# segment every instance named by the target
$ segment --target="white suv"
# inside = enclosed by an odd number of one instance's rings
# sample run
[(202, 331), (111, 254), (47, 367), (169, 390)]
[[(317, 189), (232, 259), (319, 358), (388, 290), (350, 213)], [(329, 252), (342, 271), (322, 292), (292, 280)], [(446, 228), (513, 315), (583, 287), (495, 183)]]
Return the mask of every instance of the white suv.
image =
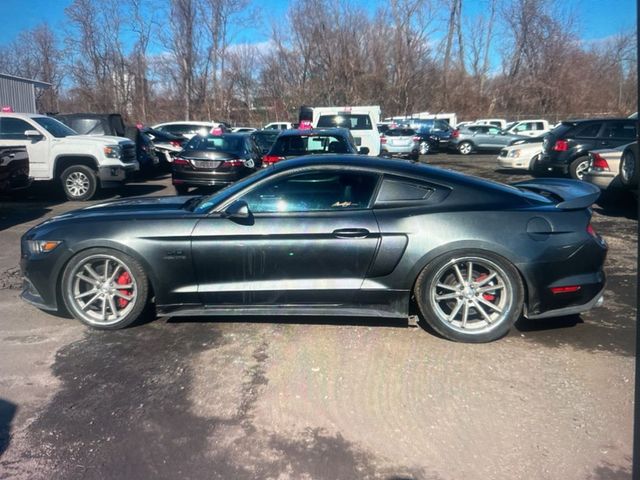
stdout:
[(107, 188), (121, 185), (131, 173), (139, 169), (136, 153), (135, 143), (128, 139), (119, 137), (79, 135), (73, 130), (51, 117), (33, 114), (0, 113), (0, 146), (18, 145), (26, 147), (29, 158), (30, 175), (35, 181), (54, 180), (59, 181), (68, 199), (81, 201), (91, 199), (101, 187)]

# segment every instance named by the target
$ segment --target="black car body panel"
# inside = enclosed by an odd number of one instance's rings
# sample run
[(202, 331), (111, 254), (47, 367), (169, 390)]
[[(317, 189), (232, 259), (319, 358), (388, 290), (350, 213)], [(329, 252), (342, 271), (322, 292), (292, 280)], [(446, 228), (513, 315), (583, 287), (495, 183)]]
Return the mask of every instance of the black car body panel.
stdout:
[[(603, 118), (601, 119), (575, 120), (565, 121), (544, 136), (543, 145), (543, 150), (538, 163), (538, 167), (555, 171), (563, 174), (567, 174), (572, 163), (579, 158), (587, 156), (590, 150), (609, 148), (614, 148), (632, 142), (636, 137), (637, 120), (625, 118)], [(565, 143), (558, 145), (559, 141)]]
[[(22, 238), (22, 267), (26, 280), (23, 298), (46, 309), (57, 309), (56, 286), (67, 261), (77, 252), (95, 246), (117, 249), (137, 259), (148, 272), (158, 311), (171, 313), (313, 315), (348, 315), (406, 317), (409, 313), (411, 293), (420, 270), (442, 254), (465, 249), (493, 252), (515, 265), (526, 285), (526, 311), (530, 317), (579, 312), (593, 305), (605, 285), (603, 266), (607, 244), (589, 230), (590, 210), (581, 206), (590, 192), (568, 180), (553, 184), (532, 182), (512, 187), (408, 161), (346, 155), (342, 156), (311, 156), (278, 163), (208, 197), (137, 198), (104, 203), (55, 217), (28, 231)], [(293, 189), (301, 187), (299, 178), (321, 193), (337, 187), (344, 197), (329, 210), (289, 211), (269, 194), (284, 185)], [(241, 219), (230, 218), (227, 209), (237, 201), (275, 206)], [(61, 245), (48, 254), (32, 254), (25, 242), (38, 239), (61, 240)], [(561, 295), (552, 294), (550, 287), (579, 284), (578, 291)]]
[(16, 190), (28, 187), (31, 183), (31, 179), (29, 176), (29, 158), (25, 146), (9, 146), (7, 147), (0, 147), (0, 193), (7, 193)]

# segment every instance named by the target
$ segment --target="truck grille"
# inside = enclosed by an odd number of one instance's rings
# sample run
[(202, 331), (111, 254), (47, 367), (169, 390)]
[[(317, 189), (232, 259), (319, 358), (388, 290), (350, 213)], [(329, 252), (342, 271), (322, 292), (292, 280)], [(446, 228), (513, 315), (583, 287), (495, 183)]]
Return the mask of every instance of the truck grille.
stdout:
[(126, 144), (122, 146), (122, 159), (121, 157), (122, 162), (126, 163), (130, 163), (136, 160), (136, 149), (135, 144)]

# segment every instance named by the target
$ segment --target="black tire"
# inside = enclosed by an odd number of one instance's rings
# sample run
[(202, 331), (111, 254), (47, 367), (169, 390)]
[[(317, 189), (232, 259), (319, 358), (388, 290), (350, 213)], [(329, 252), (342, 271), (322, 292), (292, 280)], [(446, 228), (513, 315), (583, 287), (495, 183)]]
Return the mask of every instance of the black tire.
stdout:
[(569, 170), (569, 174), (572, 179), (582, 180), (589, 167), (589, 156), (581, 156), (574, 160), (570, 165)]
[(187, 195), (189, 191), (189, 187), (185, 185), (177, 185), (177, 183), (174, 187), (177, 194), (178, 195)]
[(472, 142), (464, 141), (459, 144), (457, 148), (459, 153), (463, 155), (468, 155), (473, 152), (473, 146)]
[(623, 153), (620, 162), (619, 175), (622, 185), (628, 188), (637, 186), (638, 182), (637, 160), (633, 151), (631, 148), (627, 148)]
[(124, 328), (134, 323), (140, 316), (146, 306), (149, 293), (148, 278), (141, 264), (133, 258), (119, 251), (105, 248), (92, 248), (77, 253), (67, 264), (63, 273), (60, 291), (67, 310), (73, 317), (92, 328), (104, 330), (114, 330)]
[[(465, 249), (444, 254), (428, 264), (419, 275), (414, 288), (415, 297), (422, 315), (428, 324), (438, 333), (449, 340), (462, 342), (481, 343), (493, 341), (505, 335), (520, 316), (523, 308), (524, 298), (524, 288), (519, 274), (515, 267), (505, 259), (490, 252)], [(468, 282), (468, 267), (471, 261), (472, 282)], [(459, 277), (456, 272), (456, 266), (460, 273)]]
[(540, 158), (540, 154), (538, 154), (533, 157), (530, 162), (528, 169), (531, 172), (536, 172), (540, 170), (538, 163)]
[(94, 197), (98, 189), (98, 180), (95, 171), (91, 168), (85, 165), (72, 165), (64, 170), (60, 176), (60, 180), (63, 191), (68, 200), (77, 201), (87, 201)]
[(418, 161), (419, 159), (420, 154), (416, 152), (411, 154), (410, 159), (414, 161)]
[(431, 151), (431, 147), (430, 143), (426, 141), (422, 141), (419, 145), (419, 154), (424, 155), (428, 155)]

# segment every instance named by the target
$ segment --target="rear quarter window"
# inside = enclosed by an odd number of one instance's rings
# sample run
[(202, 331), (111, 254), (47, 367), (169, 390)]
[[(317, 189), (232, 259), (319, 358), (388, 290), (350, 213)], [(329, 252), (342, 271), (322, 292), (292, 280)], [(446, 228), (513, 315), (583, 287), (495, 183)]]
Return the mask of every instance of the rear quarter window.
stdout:
[(589, 124), (577, 126), (575, 130), (571, 132), (571, 136), (582, 138), (593, 138), (597, 137), (600, 130), (602, 126), (602, 123), (589, 123)]

